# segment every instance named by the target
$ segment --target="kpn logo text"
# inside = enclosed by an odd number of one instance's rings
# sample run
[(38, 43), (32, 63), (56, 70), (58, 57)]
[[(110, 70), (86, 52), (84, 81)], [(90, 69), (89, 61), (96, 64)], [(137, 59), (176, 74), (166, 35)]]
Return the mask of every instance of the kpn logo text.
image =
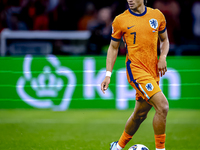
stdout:
[[(50, 65), (41, 64), (42, 70), (37, 76), (33, 76), (35, 71), (31, 66), (33, 65), (33, 58), (30, 54), (24, 58), (23, 67), (23, 76), (20, 77), (17, 82), (17, 92), (20, 98), (29, 105), (36, 108), (52, 108), (53, 110), (62, 111), (68, 109), (72, 100), (74, 94), (79, 95), (84, 100), (95, 100), (95, 98), (99, 97), (104, 100), (116, 99), (116, 109), (124, 109), (128, 108), (128, 100), (135, 100), (135, 90), (129, 87), (126, 75), (126, 68), (119, 68), (112, 73), (116, 76), (114, 83), (115, 86), (113, 88), (109, 88), (104, 95), (101, 90), (100, 85), (104, 78), (106, 70), (105, 66), (98, 70), (96, 70), (96, 66), (99, 60), (92, 57), (87, 57), (83, 59), (83, 63), (81, 64), (68, 65), (62, 66), (61, 63), (62, 63), (56, 56), (52, 55), (47, 56), (44, 58)], [(181, 92), (180, 94), (181, 89), (180, 82), (181, 81), (179, 73), (173, 68), (168, 68), (168, 71), (165, 76), (161, 77), (160, 84), (161, 90), (163, 87), (163, 80), (167, 79), (169, 84), (168, 87), (168, 97), (175, 100), (180, 98)], [(83, 65), (83, 69), (81, 72), (81, 77), (80, 74), (77, 78), (76, 71), (76, 65)], [(79, 90), (74, 90), (82, 85), (82, 91), (83, 95), (80, 95)], [(83, 83), (77, 85), (78, 78), (82, 78)], [(26, 88), (29, 87), (29, 89)]]

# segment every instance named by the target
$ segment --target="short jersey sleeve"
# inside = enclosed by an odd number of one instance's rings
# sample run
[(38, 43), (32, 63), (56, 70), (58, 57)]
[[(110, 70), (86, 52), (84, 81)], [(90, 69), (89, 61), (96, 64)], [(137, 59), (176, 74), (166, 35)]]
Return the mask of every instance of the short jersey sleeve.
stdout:
[(159, 34), (164, 33), (166, 30), (166, 21), (165, 17), (162, 12), (158, 10), (160, 14), (160, 23), (159, 30)]
[(111, 39), (115, 41), (120, 41), (122, 36), (122, 32), (120, 26), (118, 22), (118, 17), (115, 17), (115, 18), (112, 24), (112, 32)]

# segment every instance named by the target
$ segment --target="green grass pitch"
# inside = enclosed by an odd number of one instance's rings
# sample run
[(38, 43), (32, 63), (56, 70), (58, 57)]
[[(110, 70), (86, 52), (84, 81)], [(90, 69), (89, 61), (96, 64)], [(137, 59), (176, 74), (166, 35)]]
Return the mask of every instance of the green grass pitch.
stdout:
[[(122, 132), (123, 132), (126, 121), (132, 112), (132, 110), (126, 110), (122, 111), (118, 110), (89, 110), (83, 109), (81, 110), (69, 110), (62, 112), (55, 112), (48, 110), (0, 110), (0, 150), (109, 150), (109, 143), (118, 140)], [(166, 150), (196, 150), (200, 149), (200, 110), (194, 110), (170, 109), (167, 120), (166, 139)], [(147, 118), (140, 127), (138, 131), (133, 138), (128, 144), (125, 149), (126, 150), (131, 146), (135, 144), (144, 144), (151, 150), (155, 150), (154, 141), (154, 136), (152, 124), (152, 120), (155, 112), (153, 108), (149, 113)]]

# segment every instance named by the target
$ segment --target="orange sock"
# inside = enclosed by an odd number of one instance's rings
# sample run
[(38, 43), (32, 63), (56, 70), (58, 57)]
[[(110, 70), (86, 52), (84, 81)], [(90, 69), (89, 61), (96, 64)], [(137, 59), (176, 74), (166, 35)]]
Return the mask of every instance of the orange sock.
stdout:
[(133, 136), (132, 136), (128, 134), (124, 131), (119, 140), (118, 143), (120, 147), (124, 148), (128, 142), (132, 139)]
[(163, 134), (159, 135), (155, 135), (155, 144), (157, 149), (164, 149), (165, 147), (165, 142), (166, 134)]

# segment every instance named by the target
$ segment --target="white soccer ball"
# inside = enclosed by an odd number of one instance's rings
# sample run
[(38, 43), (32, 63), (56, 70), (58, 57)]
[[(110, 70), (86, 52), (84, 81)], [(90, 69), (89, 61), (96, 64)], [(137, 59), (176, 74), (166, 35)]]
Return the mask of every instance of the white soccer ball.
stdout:
[(136, 144), (132, 146), (127, 150), (149, 150), (147, 147), (141, 144)]

